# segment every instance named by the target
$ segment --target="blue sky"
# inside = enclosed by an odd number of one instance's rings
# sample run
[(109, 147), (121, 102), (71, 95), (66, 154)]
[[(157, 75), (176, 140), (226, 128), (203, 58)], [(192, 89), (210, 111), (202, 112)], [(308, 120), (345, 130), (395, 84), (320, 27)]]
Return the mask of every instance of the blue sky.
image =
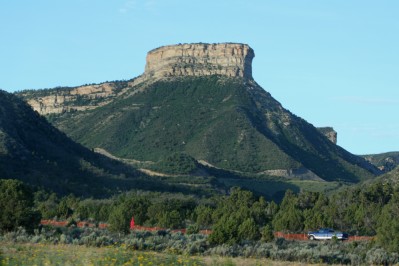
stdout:
[(399, 15), (399, 1), (393, 0), (370, 1), (366, 0), (253, 0), (244, 1), (228, 0), (195, 0), (191, 1), (175, 0), (71, 0), (65, 1), (35, 0), (0, 0), (0, 88), (10, 92), (23, 89), (35, 89), (59, 86), (74, 86), (111, 80), (129, 79), (139, 75), (144, 71), (146, 53), (151, 49), (164, 45), (195, 42), (237, 42), (249, 44), (255, 51), (253, 66), (253, 75), (256, 81), (286, 108), (316, 126), (332, 126), (338, 133), (338, 144), (353, 153), (362, 154), (399, 151)]

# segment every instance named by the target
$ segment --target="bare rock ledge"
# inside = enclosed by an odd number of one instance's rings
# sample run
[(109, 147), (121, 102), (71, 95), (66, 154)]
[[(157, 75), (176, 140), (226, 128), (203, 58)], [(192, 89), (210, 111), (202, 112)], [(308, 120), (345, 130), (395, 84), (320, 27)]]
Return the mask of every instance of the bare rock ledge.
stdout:
[(225, 43), (213, 44), (198, 43), (194, 44), (180, 44), (160, 47), (151, 51), (147, 54), (145, 72), (142, 78), (147, 79), (152, 78), (157, 79), (166, 77), (181, 76), (195, 76), (222, 75), (232, 77), (237, 77), (252, 78), (252, 60), (255, 56), (252, 48), (245, 44), (233, 43)]
[[(62, 89), (50, 92), (46, 95), (30, 97), (27, 100), (34, 110), (43, 115), (58, 114), (65, 112), (90, 110), (108, 104), (117, 96), (130, 91), (130, 88), (143, 82), (151, 83), (164, 78), (184, 76), (195, 76), (222, 75), (230, 77), (241, 77), (252, 79), (252, 60), (254, 57), (254, 51), (247, 44), (231, 43), (222, 43), (214, 44), (196, 43), (194, 44), (183, 44), (164, 46), (152, 50), (147, 54), (145, 70), (143, 74), (137, 77), (128, 83), (128, 86), (119, 92), (116, 91), (116, 84), (108, 82), (95, 85), (82, 86), (64, 90)], [(22, 98), (27, 95), (21, 94)]]

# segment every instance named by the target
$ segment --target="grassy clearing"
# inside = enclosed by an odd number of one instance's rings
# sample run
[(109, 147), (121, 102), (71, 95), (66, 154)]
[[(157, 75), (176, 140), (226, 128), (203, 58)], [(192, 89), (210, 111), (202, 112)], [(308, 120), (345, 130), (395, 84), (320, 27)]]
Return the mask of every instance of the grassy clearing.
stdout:
[(284, 262), (273, 261), (265, 259), (247, 258), (232, 258), (216, 256), (209, 256), (205, 257), (176, 255), (171, 253), (161, 253), (136, 251), (129, 249), (122, 245), (118, 247), (112, 246), (99, 248), (82, 246), (66, 245), (34, 244), (16, 244), (5, 242), (0, 242), (0, 265), (83, 265), (149, 265), (185, 265), (189, 266), (202, 265), (269, 265), (276, 266), (289, 265), (293, 266), (298, 265), (303, 265), (302, 263)]
[(91, 247), (67, 245), (30, 244), (21, 244), (1, 243), (0, 246), (3, 258), (0, 265), (194, 265), (203, 265), (203, 262), (196, 258), (171, 254), (156, 253), (150, 252), (141, 252), (127, 249), (123, 245), (119, 247), (112, 246), (99, 248)]

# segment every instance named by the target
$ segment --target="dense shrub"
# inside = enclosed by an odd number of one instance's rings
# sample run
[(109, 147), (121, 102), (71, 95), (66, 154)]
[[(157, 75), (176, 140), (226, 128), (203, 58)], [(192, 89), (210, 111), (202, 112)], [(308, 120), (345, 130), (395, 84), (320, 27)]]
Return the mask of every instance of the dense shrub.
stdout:
[(274, 240), (274, 236), (272, 228), (269, 224), (261, 228), (261, 240), (264, 242), (272, 242), (270, 241)]
[(378, 241), (381, 246), (392, 252), (399, 252), (399, 193), (395, 193), (391, 201), (386, 205), (384, 207), (381, 214), (379, 226), (377, 230)]
[(109, 220), (110, 225), (109, 229), (114, 232), (118, 232), (120, 233), (127, 234), (129, 231), (129, 222), (130, 222), (128, 214), (123, 206), (118, 206), (110, 213)]
[(188, 174), (192, 172), (198, 168), (198, 164), (195, 159), (186, 154), (182, 153), (172, 153), (172, 154), (164, 158), (159, 162), (156, 164), (151, 166), (151, 169), (162, 172), (172, 174)]
[(31, 232), (37, 227), (40, 221), (41, 217), (40, 213), (35, 210), (33, 205), (33, 193), (31, 189), (21, 181), (15, 180), (4, 180), (0, 179), (0, 231), (12, 231), (21, 226)]
[(195, 234), (199, 233), (200, 229), (198, 225), (197, 224), (194, 224), (190, 225), (187, 229), (186, 233), (189, 234)]

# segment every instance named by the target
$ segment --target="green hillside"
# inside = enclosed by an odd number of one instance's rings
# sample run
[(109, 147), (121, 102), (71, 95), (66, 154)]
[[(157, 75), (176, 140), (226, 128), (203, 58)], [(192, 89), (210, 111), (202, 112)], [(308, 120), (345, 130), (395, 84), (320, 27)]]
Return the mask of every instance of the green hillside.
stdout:
[[(101, 197), (105, 197), (118, 192), (133, 189), (182, 192), (192, 193), (192, 188), (170, 183), (144, 175), (130, 166), (95, 153), (71, 140), (63, 133), (48, 123), (46, 119), (35, 112), (24, 101), (13, 95), (0, 90), (0, 179), (18, 179), (30, 184), (64, 194), (73, 193), (77, 195)], [(202, 193), (201, 187), (195, 193)]]
[(380, 172), (363, 159), (349, 153), (331, 142), (312, 125), (287, 111), (273, 98), (252, 80), (214, 76), (206, 77), (184, 77), (158, 81), (149, 85), (143, 83), (131, 88), (129, 92), (109, 104), (91, 111), (68, 113), (53, 118), (54, 124), (73, 139), (90, 148), (101, 147), (115, 156), (143, 161), (158, 162), (175, 153), (182, 153), (216, 167), (234, 171), (256, 174), (266, 171), (279, 169), (288, 170), (304, 167), (310, 170), (326, 181), (341, 181), (356, 182), (373, 177)]
[(399, 182), (399, 166), (397, 166), (397, 167), (390, 171), (379, 177), (379, 179), (389, 183), (393, 185), (394, 186), (398, 186)]
[(385, 172), (388, 172), (392, 170), (399, 165), (399, 152), (387, 152), (389, 153), (374, 154), (366, 155), (362, 155), (362, 157)]

